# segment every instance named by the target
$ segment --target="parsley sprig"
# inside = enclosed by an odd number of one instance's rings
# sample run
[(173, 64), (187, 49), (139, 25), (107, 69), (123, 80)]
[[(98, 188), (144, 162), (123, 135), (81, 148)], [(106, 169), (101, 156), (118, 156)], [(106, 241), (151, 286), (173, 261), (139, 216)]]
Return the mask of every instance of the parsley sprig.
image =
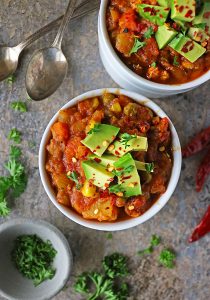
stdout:
[(146, 249), (138, 251), (138, 255), (140, 255), (149, 254), (153, 252), (155, 247), (159, 245), (161, 241), (161, 238), (160, 237), (156, 235), (152, 235), (150, 242), (149, 248), (148, 246)]
[(53, 247), (50, 241), (44, 242), (42, 239), (35, 235), (22, 235), (17, 238), (15, 242), (14, 248), (12, 252), (12, 259), (21, 274), (29, 279), (33, 280), (34, 285), (37, 286), (47, 279), (51, 279), (54, 277), (56, 270), (52, 266), (53, 261), (57, 253), (57, 252)]
[(80, 190), (82, 186), (81, 185), (79, 182), (79, 175), (76, 171), (72, 171), (74, 172), (67, 173), (67, 176), (70, 180), (74, 181), (76, 185), (76, 189), (79, 190)]
[(137, 38), (135, 36), (134, 44), (130, 52), (130, 55), (134, 53), (139, 52), (137, 51), (146, 45), (146, 43), (141, 41)]
[(21, 142), (21, 132), (19, 131), (15, 128), (11, 129), (8, 135), (8, 139), (13, 141), (18, 144)]
[(125, 147), (125, 149), (131, 145), (129, 144), (128, 144), (131, 140), (137, 138), (137, 137), (136, 133), (135, 135), (131, 135), (127, 133), (123, 133), (121, 136), (121, 138), (120, 143), (124, 145)]
[(154, 33), (153, 27), (150, 26), (144, 34), (144, 37), (147, 39), (151, 37)]
[(162, 250), (160, 254), (159, 259), (160, 264), (161, 264), (167, 268), (174, 268), (175, 264), (174, 265), (174, 261), (176, 257), (176, 256), (174, 252), (172, 250), (168, 249), (166, 249), (166, 248)]
[(11, 103), (10, 106), (10, 107), (16, 111), (25, 112), (27, 112), (27, 107), (25, 102), (19, 101), (15, 101)]

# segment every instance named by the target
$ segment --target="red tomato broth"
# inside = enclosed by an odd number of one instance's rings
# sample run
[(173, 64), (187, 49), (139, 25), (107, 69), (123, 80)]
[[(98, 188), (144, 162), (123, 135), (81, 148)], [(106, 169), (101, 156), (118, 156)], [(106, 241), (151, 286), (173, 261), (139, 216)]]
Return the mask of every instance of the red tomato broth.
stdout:
[[(129, 68), (138, 75), (148, 80), (164, 84), (181, 84), (189, 82), (198, 78), (210, 70), (210, 38), (206, 44), (207, 52), (196, 61), (192, 63), (170, 47), (166, 45), (163, 49), (159, 50), (154, 34), (148, 39), (144, 38), (144, 33), (151, 27), (155, 33), (159, 27), (147, 20), (140, 17), (136, 10), (136, 4), (145, 3), (143, 4), (159, 5), (156, 0), (110, 0), (108, 5), (106, 19), (108, 33), (113, 47), (121, 59), (127, 66)], [(134, 44), (135, 36), (146, 44), (141, 48), (136, 53), (130, 54), (131, 49)], [(181, 28), (175, 23), (170, 24), (176, 31), (181, 31)]]
[[(68, 109), (62, 110), (59, 113), (58, 120), (51, 126), (52, 136), (46, 148), (47, 152), (46, 169), (53, 187), (57, 196), (57, 201), (75, 211), (86, 219), (111, 222), (118, 221), (132, 217), (138, 217), (148, 210), (166, 190), (170, 178), (173, 163), (171, 134), (168, 119), (159, 117), (151, 110), (145, 106), (138, 104), (128, 97), (121, 95), (114, 95), (106, 92), (103, 96), (88, 99)], [(148, 152), (139, 151), (131, 152), (134, 159), (144, 162), (154, 162), (155, 166), (154, 173), (147, 174), (147, 172), (139, 171), (143, 194), (138, 196), (125, 199), (100, 188), (91, 186), (91, 188), (95, 189), (94, 196), (89, 197), (83, 196), (83, 190), (86, 180), (84, 172), (81, 165), (82, 161), (86, 160), (91, 151), (80, 142), (87, 134), (90, 129), (90, 123), (104, 123), (109, 124), (119, 127), (121, 133), (137, 134), (139, 136), (146, 136), (148, 139)], [(76, 189), (76, 183), (71, 180), (67, 177), (67, 173), (76, 171), (78, 175), (78, 182), (80, 189)], [(119, 106), (116, 109), (116, 102)], [(81, 129), (81, 124), (85, 125)], [(78, 124), (79, 131), (76, 124)]]

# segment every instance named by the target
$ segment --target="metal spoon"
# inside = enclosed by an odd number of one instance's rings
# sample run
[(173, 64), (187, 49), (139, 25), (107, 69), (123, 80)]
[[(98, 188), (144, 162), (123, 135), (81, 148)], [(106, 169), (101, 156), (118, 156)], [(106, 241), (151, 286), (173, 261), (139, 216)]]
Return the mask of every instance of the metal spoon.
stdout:
[[(53, 28), (58, 26), (63, 18), (63, 16), (62, 16), (48, 24), (30, 36), (25, 40), (18, 45), (13, 47), (4, 46), (0, 46), (0, 81), (2, 81), (11, 75), (14, 74), (18, 66), (19, 57), (22, 51), (32, 43), (53, 29)], [(100, 4), (100, 1), (96, 0), (86, 0), (80, 4), (75, 10), (71, 20), (73, 20), (77, 19), (98, 8)]]

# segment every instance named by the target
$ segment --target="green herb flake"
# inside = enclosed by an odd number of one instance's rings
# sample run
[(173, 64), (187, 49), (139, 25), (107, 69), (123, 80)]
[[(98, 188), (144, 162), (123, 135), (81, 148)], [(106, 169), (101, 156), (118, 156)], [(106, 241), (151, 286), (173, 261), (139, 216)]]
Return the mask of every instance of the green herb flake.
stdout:
[(151, 37), (154, 33), (154, 31), (152, 27), (150, 26), (146, 32), (144, 33), (144, 37), (147, 39)]
[(146, 43), (141, 41), (137, 38), (135, 37), (134, 45), (133, 46), (130, 52), (130, 55), (137, 52), (137, 51), (146, 45)]
[(179, 56), (174, 56), (173, 63), (174, 66), (179, 66), (178, 57)]
[(11, 159), (19, 159), (22, 153), (21, 149), (19, 147), (15, 146), (11, 145), (13, 146), (10, 146), (10, 153), (9, 155)]
[(11, 85), (11, 84), (15, 82), (16, 78), (15, 79), (15, 75), (10, 75), (7, 79), (6, 77), (6, 82)]
[(107, 239), (109, 240), (113, 239), (113, 234), (112, 233), (108, 233), (106, 236)]
[(137, 138), (137, 137), (136, 133), (135, 135), (131, 135), (127, 133), (123, 133), (121, 136), (121, 138), (120, 143), (124, 145), (125, 147), (125, 149), (131, 145), (129, 143), (128, 145), (129, 141), (131, 141), (133, 139)]
[(52, 266), (53, 261), (57, 253), (57, 252), (53, 247), (50, 241), (44, 242), (42, 239), (35, 235), (23, 235), (18, 237), (15, 241), (14, 248), (11, 254), (12, 260), (20, 273), (29, 279), (33, 280), (34, 285), (37, 286), (46, 280), (51, 279), (55, 276), (56, 270)]
[(101, 124), (95, 124), (93, 128), (88, 132), (88, 135), (98, 132), (100, 132), (101, 128)]
[(154, 172), (154, 168), (155, 166), (153, 162), (151, 163), (149, 163), (145, 164), (145, 168), (148, 173), (150, 173)]
[(154, 61), (151, 65), (151, 67), (154, 67), (154, 69), (157, 65), (156, 61), (155, 63)]
[(153, 246), (154, 247), (159, 245), (161, 242), (161, 237), (156, 235), (152, 235), (150, 243), (152, 247)]
[(172, 250), (168, 249), (163, 249), (160, 254), (159, 259), (160, 265), (161, 263), (164, 267), (169, 268), (174, 268), (175, 264), (174, 265), (174, 261), (176, 257), (175, 253)]
[(10, 107), (16, 111), (25, 112), (27, 112), (27, 107), (25, 102), (19, 101), (15, 101), (17, 102), (12, 102), (10, 106)]
[(0, 216), (4, 217), (8, 216), (10, 212), (10, 207), (9, 209), (5, 196), (4, 198), (2, 194), (0, 194)]
[(114, 175), (119, 177), (127, 173), (131, 173), (133, 171), (134, 167), (135, 166), (129, 165), (131, 166), (128, 166), (124, 168), (121, 170), (113, 170), (112, 172)]
[(150, 246), (148, 248), (141, 250), (136, 253), (139, 255), (150, 254), (154, 251), (154, 247), (158, 246), (160, 244), (161, 240), (161, 238), (160, 237), (156, 235), (152, 235), (150, 242)]
[(8, 135), (8, 139), (11, 140), (12, 140), (16, 143), (20, 143), (21, 141), (21, 132), (19, 131), (15, 128), (11, 129), (11, 130)]
[(201, 23), (199, 24), (194, 24), (193, 27), (198, 28), (205, 30), (207, 24), (205, 23)]
[(111, 193), (115, 193), (116, 194), (120, 192), (124, 192), (124, 191), (123, 187), (119, 184), (115, 184), (117, 185), (114, 185), (110, 187), (109, 186), (109, 190)]
[(119, 253), (113, 253), (112, 255), (106, 256), (104, 258), (102, 262), (105, 272), (108, 276), (109, 277), (113, 279), (117, 277), (123, 277), (128, 275), (129, 274), (127, 264), (127, 258), (123, 255)]
[(67, 176), (70, 180), (74, 181), (76, 185), (76, 189), (79, 190), (80, 190), (82, 186), (79, 182), (79, 174), (75, 171), (74, 171), (70, 173), (67, 173)]

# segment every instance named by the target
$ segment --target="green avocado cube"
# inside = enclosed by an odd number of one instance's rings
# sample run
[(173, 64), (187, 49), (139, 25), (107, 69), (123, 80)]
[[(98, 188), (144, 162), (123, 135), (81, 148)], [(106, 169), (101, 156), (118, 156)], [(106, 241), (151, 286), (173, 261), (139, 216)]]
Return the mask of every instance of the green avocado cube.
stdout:
[(110, 154), (104, 154), (100, 157), (95, 155), (90, 155), (88, 158), (106, 167), (106, 168), (109, 167), (113, 167), (115, 162), (119, 159), (115, 156)]
[(194, 0), (184, 0), (186, 1), (180, 0), (171, 0), (171, 18), (183, 21), (191, 22), (195, 17), (195, 15), (196, 1)]
[(202, 43), (204, 41), (209, 39), (209, 36), (207, 35), (203, 29), (194, 27), (191, 27), (188, 32), (188, 36), (195, 41), (198, 42)]
[(119, 172), (120, 174), (118, 177), (118, 184), (120, 187), (120, 192), (122, 192), (124, 197), (128, 197), (135, 196), (142, 194), (141, 186), (140, 182), (140, 178), (136, 167), (135, 162), (130, 153), (128, 153), (122, 157), (118, 159), (118, 161), (114, 163), (115, 170)]
[(165, 7), (169, 7), (169, 1), (171, 0), (157, 0), (158, 4), (161, 6)]
[(172, 40), (169, 44), (170, 47), (179, 53), (191, 62), (193, 63), (206, 52), (206, 49), (199, 44), (195, 42), (189, 38), (183, 35), (184, 34), (180, 34)]
[(178, 33), (178, 32), (173, 29), (166, 24), (163, 25), (158, 27), (158, 29), (155, 35), (155, 36), (159, 49), (161, 49), (165, 47)]
[(169, 7), (165, 7), (149, 5), (145, 4), (139, 4), (138, 3), (137, 8), (139, 15), (155, 24), (160, 26), (164, 24), (168, 16), (170, 9)]
[(202, 7), (201, 11), (200, 12), (194, 19), (192, 23), (194, 24), (192, 25), (195, 25), (204, 24), (206, 28), (207, 33), (210, 34), (210, 2), (205, 2)]
[(107, 171), (107, 169), (103, 166), (98, 163), (91, 161), (87, 160), (89, 161), (83, 161), (82, 163), (82, 167), (84, 171), (86, 179), (91, 181), (94, 185), (104, 190), (109, 187), (110, 183), (113, 181), (114, 175), (113, 173)]
[(97, 124), (87, 135), (87, 137), (83, 140), (80, 142), (88, 148), (95, 154), (99, 156), (100, 156), (105, 152), (108, 147), (114, 140), (118, 133), (120, 129), (114, 126), (109, 125), (105, 124)]
[(108, 152), (116, 156), (120, 157), (131, 151), (147, 151), (148, 147), (148, 141), (146, 137), (137, 136), (137, 137), (130, 139), (126, 145), (123, 142), (123, 135), (125, 134), (121, 134), (120, 133), (119, 138), (116, 139), (115, 142), (108, 147)]

